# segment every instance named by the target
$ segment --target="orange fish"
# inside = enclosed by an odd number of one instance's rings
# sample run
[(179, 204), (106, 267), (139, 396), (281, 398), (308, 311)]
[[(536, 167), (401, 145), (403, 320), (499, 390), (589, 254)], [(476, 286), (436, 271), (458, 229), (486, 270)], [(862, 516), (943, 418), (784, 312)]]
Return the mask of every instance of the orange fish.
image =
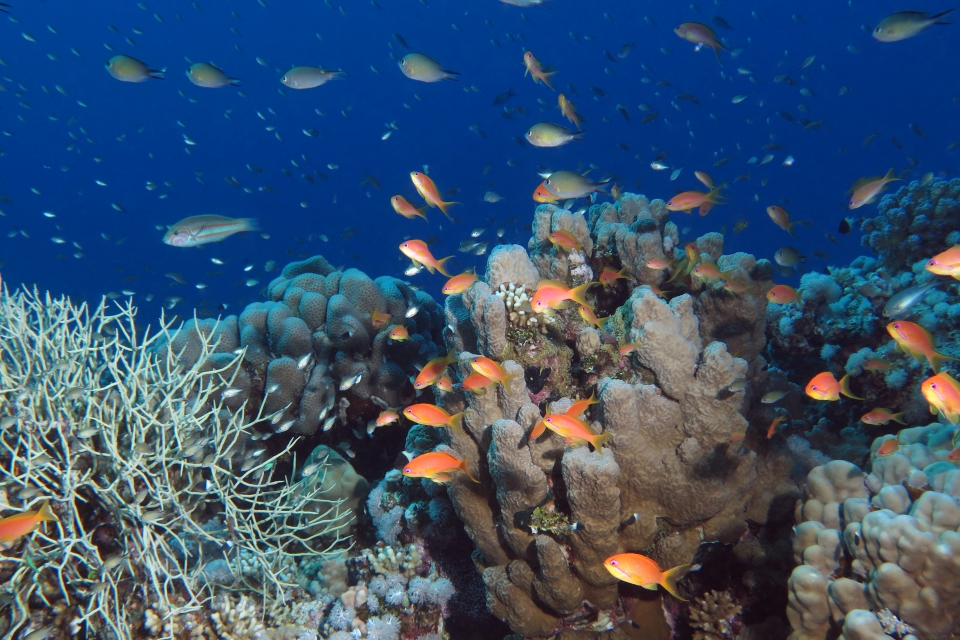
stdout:
[(473, 370), (492, 381), (505, 385), (506, 382), (520, 374), (511, 375), (507, 373), (504, 367), (500, 364), (484, 356), (476, 356), (470, 360), (470, 365)]
[(573, 234), (565, 230), (558, 230), (549, 234), (548, 239), (555, 246), (561, 248), (568, 252), (577, 251), (582, 250), (582, 245)]
[(642, 344), (638, 342), (634, 343), (627, 343), (620, 347), (619, 351), (619, 355), (623, 356), (627, 356), (635, 351), (639, 350)]
[(448, 295), (461, 294), (470, 288), (478, 279), (474, 273), (468, 272), (450, 278), (443, 286), (441, 290), (444, 295)]
[(948, 372), (941, 372), (925, 380), (921, 385), (921, 393), (929, 404), (932, 413), (938, 413), (954, 425), (960, 424), (960, 385)]
[(414, 388), (420, 390), (428, 387), (436, 383), (442, 376), (447, 366), (456, 361), (457, 359), (454, 352), (450, 352), (445, 356), (435, 358), (428, 362), (420, 371), (414, 382)]
[(606, 317), (601, 319), (597, 317), (593, 311), (589, 308), (581, 305), (579, 308), (579, 314), (583, 321), (589, 325), (594, 327), (599, 330), (606, 332), (605, 325), (610, 319), (610, 317)]
[(694, 174), (697, 179), (705, 186), (712, 191), (714, 188), (714, 182), (711, 176), (705, 172), (701, 171), (695, 171)]
[(480, 483), (477, 479), (471, 475), (466, 462), (444, 452), (428, 452), (412, 459), (405, 465), (402, 472), (404, 476), (418, 478), (427, 478), (438, 483), (448, 482), (451, 478), (450, 472), (460, 469), (475, 483)]
[(947, 454), (946, 459), (950, 461), (955, 463), (960, 462), (960, 447), (957, 447)]
[(386, 324), (391, 319), (391, 314), (387, 313), (380, 312), (378, 307), (370, 314), (372, 326), (378, 329)]
[(402, 195), (396, 195), (391, 198), (391, 205), (397, 213), (407, 218), (411, 219), (415, 217), (420, 217), (427, 221), (427, 218), (424, 212), (427, 208), (426, 205), (420, 208), (417, 208), (408, 201)]
[(381, 427), (399, 421), (399, 416), (396, 411), (390, 410), (385, 410), (380, 413), (375, 422), (376, 426)]
[[(589, 406), (600, 403), (592, 393), (588, 400), (577, 400), (565, 411), (565, 415), (575, 418), (579, 418)], [(534, 440), (544, 433), (547, 427), (547, 423), (542, 419), (530, 434), (530, 440)]]
[(840, 393), (852, 399), (859, 400), (865, 399), (854, 395), (850, 389), (849, 384), (849, 374), (844, 375), (838, 383), (832, 372), (824, 372), (817, 375), (809, 382), (805, 388), (805, 393), (810, 397), (816, 400), (827, 401), (838, 401)]
[(462, 432), (462, 425), (463, 413), (459, 413), (452, 415), (443, 409), (434, 405), (426, 404), (421, 403), (409, 406), (403, 410), (403, 414), (410, 420), (415, 423), (427, 426), (439, 427), (448, 426), (458, 431)]
[(421, 172), (414, 171), (409, 174), (416, 189), (421, 196), (430, 207), (438, 208), (452, 221), (447, 209), (450, 205), (462, 203), (456, 202), (447, 202), (443, 201), (436, 185), (430, 177)]
[(546, 181), (543, 181), (536, 189), (533, 194), (533, 199), (537, 202), (555, 204), (559, 202), (559, 198), (551, 193), (546, 187)]
[(705, 281), (725, 280), (733, 270), (721, 272), (716, 264), (710, 261), (702, 261), (691, 272), (692, 276), (698, 280)]
[(608, 557), (604, 562), (605, 568), (616, 578), (622, 581), (637, 585), (649, 590), (656, 590), (657, 586), (661, 586), (677, 599), (685, 601), (678, 593), (677, 584), (689, 571), (699, 569), (698, 565), (684, 564), (662, 572), (656, 562), (647, 556), (635, 553), (621, 553)]
[(942, 275), (951, 276), (956, 279), (960, 280), (960, 245), (957, 245), (935, 256), (928, 261), (925, 267), (926, 270), (937, 275)]
[(623, 267), (620, 271), (614, 271), (608, 267), (605, 267), (602, 272), (598, 280), (604, 287), (612, 287), (617, 279), (629, 279), (630, 275), (627, 267)]
[(48, 502), (44, 502), (37, 510), (20, 513), (0, 519), (0, 542), (10, 543), (35, 530), (45, 521), (59, 521), (58, 517), (52, 511)]
[(768, 429), (767, 435), (767, 439), (771, 439), (775, 433), (778, 426), (787, 420), (787, 418), (783, 416), (778, 416), (772, 422)]
[(653, 258), (655, 259), (648, 260), (645, 266), (653, 270), (664, 270), (669, 268), (670, 264), (667, 260), (661, 259)]
[(435, 384), (437, 388), (444, 392), (448, 393), (454, 391), (454, 386), (452, 381), (448, 374), (444, 374), (439, 378)]
[(550, 313), (555, 309), (565, 308), (570, 301), (592, 308), (589, 302), (587, 302), (585, 296), (590, 287), (597, 283), (589, 282), (569, 290), (563, 282), (541, 279), (530, 303), (532, 310), (536, 313)]
[(876, 358), (868, 360), (863, 367), (865, 370), (876, 371), (885, 371), (890, 369), (893, 365), (888, 361), (881, 358)]
[(878, 177), (864, 178), (859, 180), (854, 183), (850, 190), (852, 196), (849, 205), (849, 209), (855, 209), (867, 204), (874, 202), (877, 196), (887, 189), (887, 184), (901, 179), (895, 177), (893, 168), (891, 168), (884, 177)]
[(399, 247), (401, 252), (416, 263), (424, 266), (431, 273), (438, 272), (447, 277), (452, 277), (452, 275), (446, 271), (445, 265), (447, 261), (453, 258), (453, 256), (449, 256), (438, 261), (432, 254), (425, 242), (421, 240), (409, 240), (402, 243)]
[(768, 291), (766, 296), (769, 302), (777, 304), (791, 304), (800, 300), (800, 292), (789, 285), (776, 285)]
[(894, 413), (885, 408), (876, 408), (861, 417), (861, 421), (867, 424), (874, 425), (886, 425), (892, 420), (903, 425), (907, 424), (902, 419), (908, 412)]
[(393, 340), (398, 342), (407, 340), (410, 338), (409, 334), (407, 330), (404, 326), (400, 325), (395, 325), (389, 330), (388, 337)]
[(753, 285), (748, 286), (733, 280), (725, 281), (723, 289), (728, 291), (736, 295), (741, 295), (753, 291)]
[(722, 64), (720, 56), (720, 50), (727, 50), (719, 41), (715, 32), (708, 26), (704, 24), (695, 22), (688, 22), (679, 25), (674, 31), (676, 35), (687, 41), (697, 45), (697, 50), (704, 46), (711, 47), (714, 51), (718, 62)]
[(497, 382), (488, 378), (480, 373), (475, 372), (465, 377), (460, 386), (460, 388), (468, 392), (481, 393), (488, 387), (496, 385)]
[(773, 222), (793, 236), (795, 236), (793, 227), (799, 224), (807, 226), (813, 226), (809, 221), (802, 220), (791, 222), (789, 213), (784, 209), (778, 205), (768, 206), (766, 211)]
[(557, 72), (553, 71), (545, 71), (541, 64), (530, 50), (524, 53), (524, 64), (526, 68), (525, 77), (529, 73), (536, 83), (540, 81), (553, 90), (555, 90), (549, 82), (549, 78)]
[(896, 452), (899, 447), (899, 443), (897, 437), (893, 437), (883, 442), (875, 454), (880, 457), (886, 457)]
[(705, 210), (705, 205), (722, 204), (723, 202), (720, 198), (720, 187), (716, 187), (706, 193), (697, 191), (689, 191), (678, 194), (671, 199), (666, 205), (668, 210), (673, 211), (682, 211), (689, 214), (695, 208), (700, 208), (700, 215), (703, 216), (709, 211), (709, 207)]
[(905, 321), (895, 321), (887, 324), (887, 331), (896, 342), (901, 350), (913, 356), (917, 361), (922, 363), (922, 357), (926, 358), (934, 372), (938, 373), (944, 361), (958, 360), (958, 358), (947, 356), (938, 352), (934, 348), (932, 335), (925, 329), (916, 323)]
[(580, 123), (580, 118), (583, 118), (576, 111), (575, 106), (561, 93), (558, 97), (558, 108), (560, 109), (563, 116), (576, 126), (578, 131), (582, 130)]
[(584, 444), (589, 442), (598, 452), (612, 435), (611, 433), (595, 434), (586, 423), (575, 417), (565, 414), (549, 414), (543, 420), (547, 427), (562, 436), (565, 442), (573, 444)]

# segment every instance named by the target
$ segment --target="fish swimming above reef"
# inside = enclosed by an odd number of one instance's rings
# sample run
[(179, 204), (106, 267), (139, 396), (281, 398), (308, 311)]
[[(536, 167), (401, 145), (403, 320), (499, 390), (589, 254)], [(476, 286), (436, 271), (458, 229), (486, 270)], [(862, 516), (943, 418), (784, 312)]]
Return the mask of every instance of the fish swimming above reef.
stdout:
[(872, 33), (873, 37), (880, 42), (895, 42), (914, 37), (931, 25), (947, 25), (952, 23), (939, 19), (955, 9), (951, 8), (936, 14), (929, 15), (924, 12), (916, 11), (902, 11), (894, 13), (881, 20)]
[(438, 188), (434, 182), (426, 173), (415, 171), (410, 173), (411, 180), (417, 191), (425, 201), (428, 206), (440, 209), (448, 219), (453, 220), (450, 216), (447, 210), (450, 205), (462, 203), (454, 201), (447, 202), (443, 200)]
[(817, 375), (809, 382), (805, 388), (805, 394), (816, 400), (827, 401), (836, 401), (840, 399), (840, 393), (854, 400), (863, 400), (863, 398), (855, 396), (850, 389), (849, 384), (850, 374), (843, 375), (839, 383), (831, 372), (824, 372)]
[(459, 72), (446, 69), (437, 61), (427, 55), (419, 53), (411, 53), (404, 56), (399, 62), (399, 66), (403, 74), (409, 78), (420, 82), (431, 83), (447, 80), (457, 81)]
[(169, 245), (177, 247), (194, 247), (209, 243), (221, 241), (234, 234), (258, 229), (256, 220), (249, 218), (233, 218), (212, 214), (205, 214), (186, 218), (170, 226), (163, 238), (163, 242)]
[(239, 86), (240, 82), (238, 79), (230, 77), (219, 68), (211, 64), (202, 62), (191, 65), (186, 72), (188, 79), (194, 84), (200, 87), (207, 88), (220, 88), (228, 85)]
[(722, 64), (720, 54), (720, 50), (727, 50), (725, 46), (719, 41), (715, 32), (708, 26), (704, 24), (696, 22), (689, 22), (678, 25), (674, 30), (674, 33), (683, 39), (697, 45), (697, 50), (704, 46), (711, 47), (714, 51), (718, 62)]
[(525, 76), (529, 73), (532, 77), (535, 83), (541, 82), (552, 90), (556, 90), (550, 83), (549, 78), (557, 73), (556, 71), (547, 71), (531, 51), (525, 51), (523, 61), (526, 68)]
[(435, 258), (425, 242), (421, 240), (410, 240), (402, 243), (399, 248), (402, 253), (419, 265), (423, 265), (431, 274), (436, 271), (449, 278), (454, 275), (446, 271), (445, 264), (454, 256), (449, 256), (439, 260)]
[(700, 569), (699, 565), (686, 564), (677, 566), (666, 571), (661, 571), (657, 563), (649, 557), (635, 553), (621, 553), (608, 557), (603, 564), (610, 574), (620, 580), (637, 585), (649, 590), (655, 590), (657, 586), (661, 586), (677, 599), (686, 601), (678, 593), (677, 584), (688, 572)]
[(323, 85), (331, 80), (340, 79), (346, 77), (345, 73), (341, 71), (328, 71), (320, 67), (304, 66), (298, 66), (290, 69), (281, 77), (280, 81), (289, 88), (300, 90), (312, 89)]
[(571, 171), (562, 170), (543, 175), (545, 179), (543, 186), (548, 193), (558, 199), (573, 199), (587, 196), (593, 193), (606, 193), (609, 187), (610, 179), (595, 182), (578, 173)]
[(116, 79), (123, 82), (138, 83), (147, 81), (149, 79), (164, 79), (164, 75), (165, 69), (155, 69), (151, 68), (145, 63), (135, 58), (123, 54), (112, 57), (105, 65), (109, 74)]
[(576, 141), (583, 140), (582, 132), (569, 130), (561, 126), (546, 122), (542, 122), (534, 125), (526, 132), (525, 137), (530, 144), (537, 147), (546, 148), (554, 148), (562, 146), (572, 141)]
[(901, 179), (895, 177), (893, 167), (883, 176), (864, 178), (856, 181), (853, 185), (850, 190), (852, 194), (849, 204), (849, 209), (855, 209), (870, 203), (874, 202), (878, 195), (886, 190), (888, 183)]
[(427, 478), (438, 483), (448, 482), (451, 478), (451, 472), (458, 470), (463, 471), (469, 479), (476, 483), (481, 482), (470, 474), (467, 462), (444, 452), (433, 451), (417, 456), (404, 465), (402, 472), (404, 476), (418, 478)]
[(935, 256), (929, 260), (925, 266), (926, 270), (937, 275), (945, 275), (960, 280), (960, 245), (957, 245)]
[(945, 361), (955, 361), (959, 359), (935, 351), (933, 338), (929, 331), (916, 323), (899, 320), (886, 325), (887, 331), (902, 351), (912, 356), (920, 363), (925, 357), (935, 374), (939, 371)]
[(925, 297), (928, 291), (937, 286), (937, 282), (934, 281), (922, 286), (914, 286), (904, 290), (891, 297), (885, 305), (882, 312), (883, 316), (892, 318), (896, 318), (907, 314), (911, 308)]
[(930, 405), (931, 412), (938, 413), (954, 425), (960, 424), (960, 385), (948, 372), (941, 372), (924, 381), (921, 385), (921, 393)]
[(45, 521), (58, 521), (59, 519), (50, 508), (49, 502), (44, 502), (38, 510), (24, 512), (0, 519), (0, 542), (10, 543), (35, 530)]

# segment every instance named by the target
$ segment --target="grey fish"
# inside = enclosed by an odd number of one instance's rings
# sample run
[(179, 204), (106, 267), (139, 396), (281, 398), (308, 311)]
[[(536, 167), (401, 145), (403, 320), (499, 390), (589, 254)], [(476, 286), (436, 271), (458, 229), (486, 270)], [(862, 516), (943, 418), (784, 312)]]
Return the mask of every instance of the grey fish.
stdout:
[(321, 86), (331, 80), (344, 78), (347, 75), (341, 71), (327, 71), (321, 68), (306, 66), (299, 66), (293, 68), (288, 71), (281, 77), (280, 81), (290, 88), (299, 90), (315, 88)]
[(891, 297), (883, 308), (883, 316), (893, 318), (899, 317), (904, 315), (917, 303), (924, 297), (929, 290), (937, 286), (938, 282), (934, 281), (922, 286), (914, 286), (904, 290)]

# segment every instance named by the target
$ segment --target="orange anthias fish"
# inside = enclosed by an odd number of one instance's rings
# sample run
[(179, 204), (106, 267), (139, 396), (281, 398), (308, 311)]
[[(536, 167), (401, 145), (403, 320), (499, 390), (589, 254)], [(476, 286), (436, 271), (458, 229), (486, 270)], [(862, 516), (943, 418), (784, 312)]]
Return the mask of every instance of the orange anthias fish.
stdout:
[(436, 382), (435, 384), (437, 388), (446, 393), (454, 392), (454, 386), (452, 380), (448, 374), (443, 374)]
[(462, 431), (462, 425), (463, 413), (460, 413), (452, 415), (443, 409), (434, 405), (420, 403), (404, 408), (403, 413), (407, 418), (413, 422), (427, 426), (439, 427), (448, 426), (458, 431)]
[(471, 367), (474, 371), (491, 380), (502, 385), (521, 374), (516, 374), (512, 375), (508, 374), (503, 366), (489, 358), (482, 356), (476, 356), (469, 361)]
[(447, 277), (452, 277), (452, 274), (448, 273), (445, 268), (445, 263), (453, 258), (453, 256), (449, 256), (445, 258), (438, 260), (433, 256), (426, 243), (421, 240), (409, 240), (402, 243), (399, 247), (401, 252), (415, 262), (424, 266), (431, 273), (438, 272)]
[(396, 195), (391, 198), (391, 204), (394, 210), (399, 214), (407, 218), (411, 219), (415, 217), (420, 217), (427, 221), (427, 218), (424, 212), (427, 208), (426, 205), (422, 207), (418, 208), (413, 205), (402, 196), (400, 195)]
[(908, 412), (894, 413), (888, 409), (884, 408), (876, 408), (861, 417), (861, 421), (867, 424), (874, 425), (887, 425), (892, 420), (903, 425), (907, 424), (902, 419)]
[(810, 397), (816, 400), (827, 401), (838, 401), (840, 393), (852, 399), (859, 400), (865, 399), (855, 396), (850, 389), (849, 384), (849, 374), (844, 375), (838, 383), (832, 372), (824, 372), (817, 375), (809, 382), (805, 388), (805, 393)]
[(944, 361), (958, 360), (958, 358), (947, 356), (938, 352), (934, 348), (932, 335), (925, 329), (916, 323), (905, 321), (895, 321), (887, 324), (887, 331), (896, 342), (901, 350), (913, 356), (917, 361), (922, 363), (922, 357), (926, 358), (934, 372), (938, 373)]
[(541, 64), (530, 50), (524, 53), (524, 64), (526, 68), (525, 75), (528, 73), (532, 76), (535, 82), (541, 81), (552, 90), (555, 90), (549, 82), (549, 78), (557, 72), (553, 71), (545, 71)]
[(621, 553), (609, 557), (604, 562), (604, 566), (613, 576), (622, 581), (637, 585), (649, 590), (656, 590), (657, 586), (661, 586), (677, 599), (685, 601), (679, 594), (677, 590), (677, 584), (689, 571), (698, 569), (698, 565), (684, 564), (662, 572), (656, 562), (650, 558), (636, 553)]
[(793, 236), (796, 236), (792, 228), (799, 224), (807, 226), (813, 226), (810, 221), (802, 220), (791, 222), (789, 213), (784, 209), (777, 205), (768, 206), (766, 211), (773, 222)]
[(474, 483), (479, 483), (478, 479), (471, 475), (466, 462), (444, 452), (428, 452), (412, 459), (405, 465), (402, 472), (405, 477), (426, 478), (438, 483), (448, 482), (451, 478), (451, 472), (461, 469)]
[(460, 294), (469, 289), (472, 285), (478, 281), (476, 274), (469, 272), (464, 273), (450, 278), (443, 286), (441, 290), (444, 295), (449, 295)]
[(59, 519), (52, 511), (48, 502), (44, 502), (38, 510), (24, 512), (0, 519), (0, 542), (10, 543), (35, 530), (45, 521), (58, 521)]
[(408, 331), (404, 326), (400, 325), (394, 325), (389, 331), (388, 336), (391, 340), (398, 341), (404, 341), (410, 338)]
[(576, 444), (585, 444), (589, 442), (598, 452), (612, 435), (611, 433), (595, 434), (585, 422), (573, 416), (565, 414), (548, 414), (543, 420), (544, 425), (564, 438), (565, 443)]
[(712, 191), (714, 188), (714, 184), (713, 180), (711, 176), (705, 172), (701, 171), (695, 171), (694, 174), (697, 179), (705, 186)]
[(689, 191), (680, 193), (673, 197), (666, 205), (668, 210), (673, 211), (682, 211), (689, 214), (694, 208), (700, 208), (700, 216), (706, 215), (713, 204), (724, 204), (720, 196), (721, 187), (714, 187), (709, 192)]
[(535, 190), (533, 194), (533, 199), (537, 202), (555, 204), (559, 202), (559, 197), (553, 195), (546, 187), (546, 181), (543, 181)]
[(561, 93), (558, 98), (558, 107), (565, 118), (576, 126), (578, 131), (582, 129), (580, 122), (581, 115), (577, 113), (574, 105)]
[(701, 261), (691, 272), (692, 276), (699, 280), (706, 281), (725, 280), (732, 271), (727, 271), (721, 272), (715, 263), (708, 261)]
[(886, 457), (891, 455), (899, 449), (898, 437), (893, 437), (883, 442), (876, 452), (877, 456), (882, 457)]
[(895, 177), (893, 168), (891, 168), (884, 177), (878, 177), (864, 178), (859, 180), (854, 183), (850, 190), (852, 194), (849, 204), (849, 209), (855, 209), (870, 203), (874, 202), (877, 196), (887, 189), (887, 184), (901, 179)]
[[(574, 418), (579, 418), (582, 413), (591, 405), (600, 403), (592, 393), (590, 398), (586, 400), (577, 400), (568, 408), (565, 414)], [(530, 440), (534, 440), (544, 433), (547, 427), (547, 423), (542, 419), (530, 434)]]
[(410, 173), (411, 179), (417, 191), (430, 207), (439, 208), (448, 219), (453, 220), (446, 209), (452, 204), (462, 204), (458, 202), (447, 202), (443, 201), (436, 185), (430, 177), (421, 172), (414, 171)]
[(585, 323), (601, 331), (606, 331), (605, 325), (610, 319), (610, 317), (600, 318), (597, 317), (592, 309), (581, 305), (578, 310), (580, 316)]
[(618, 271), (614, 271), (610, 267), (605, 267), (602, 272), (598, 280), (603, 286), (608, 288), (614, 285), (615, 281), (619, 279), (629, 279), (630, 275), (627, 267), (624, 267)]
[(941, 372), (925, 380), (921, 385), (921, 393), (929, 404), (932, 413), (938, 413), (954, 425), (960, 424), (960, 385), (948, 372)]
[(787, 421), (787, 417), (782, 416), (778, 416), (772, 422), (768, 429), (767, 435), (767, 439), (771, 439), (776, 432), (778, 426), (784, 422)]
[(474, 372), (467, 376), (460, 384), (460, 388), (466, 391), (480, 394), (487, 388), (496, 385), (497, 382), (488, 378), (480, 373)]
[(548, 280), (540, 280), (536, 291), (530, 303), (532, 310), (536, 313), (550, 313), (555, 309), (566, 308), (571, 301), (592, 309), (592, 306), (586, 300), (585, 296), (590, 287), (598, 283), (590, 282), (571, 289), (567, 288), (563, 282)]
[(800, 292), (788, 285), (776, 285), (767, 292), (767, 298), (769, 302), (777, 304), (790, 304), (800, 300)]
[(577, 251), (582, 250), (582, 245), (573, 234), (565, 230), (558, 230), (549, 234), (548, 237), (549, 241), (555, 246), (563, 249), (568, 252)]
[(951, 248), (935, 256), (928, 261), (925, 267), (926, 270), (937, 275), (951, 276), (956, 279), (960, 280), (960, 245)]
[(629, 343), (622, 345), (618, 351), (619, 355), (623, 356), (627, 356), (634, 352), (639, 350), (642, 346), (642, 344), (638, 342), (634, 343)]
[(436, 383), (444, 373), (446, 367), (457, 360), (455, 353), (452, 351), (445, 356), (435, 358), (428, 362), (420, 371), (414, 382), (414, 388), (420, 390), (428, 387)]
[(697, 45), (697, 50), (704, 46), (707, 46), (713, 49), (717, 58), (718, 62), (722, 64), (720, 54), (720, 50), (726, 50), (722, 43), (720, 43), (715, 32), (708, 26), (704, 24), (695, 22), (688, 22), (682, 24), (675, 28), (674, 33), (685, 40)]
[(370, 314), (371, 322), (374, 328), (378, 329), (386, 324), (391, 319), (391, 314), (387, 313), (380, 312), (378, 307)]
[(658, 271), (668, 269), (671, 263), (666, 260), (657, 258), (649, 259), (645, 264), (645, 266), (650, 269)]

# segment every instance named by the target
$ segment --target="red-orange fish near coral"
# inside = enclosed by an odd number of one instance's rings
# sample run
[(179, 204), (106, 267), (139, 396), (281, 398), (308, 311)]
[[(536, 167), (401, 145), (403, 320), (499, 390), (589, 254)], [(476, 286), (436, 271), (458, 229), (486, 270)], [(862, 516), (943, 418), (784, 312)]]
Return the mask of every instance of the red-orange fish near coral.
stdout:
[(552, 90), (555, 90), (548, 79), (555, 74), (555, 71), (545, 71), (543, 67), (531, 51), (527, 51), (524, 55), (524, 64), (526, 68), (525, 76), (529, 73), (536, 82), (541, 81)]
[(402, 243), (399, 247), (401, 252), (416, 263), (421, 264), (431, 273), (438, 272), (448, 277), (453, 275), (446, 271), (445, 264), (454, 257), (450, 256), (439, 260), (435, 258), (424, 241), (420, 240), (409, 240)]
[(698, 565), (685, 564), (675, 567), (663, 572), (655, 561), (648, 557), (635, 553), (622, 553), (608, 557), (603, 564), (610, 574), (620, 580), (637, 585), (649, 590), (656, 590), (657, 586), (661, 586), (677, 599), (685, 601), (678, 593), (677, 584), (689, 571), (699, 569)]
[(901, 180), (895, 177), (893, 168), (891, 168), (884, 177), (880, 177), (864, 178), (856, 181), (850, 190), (852, 196), (849, 205), (849, 209), (855, 209), (873, 202), (879, 194), (886, 190), (888, 182)]
[(446, 209), (451, 205), (461, 203), (457, 202), (447, 202), (443, 201), (438, 188), (432, 179), (424, 173), (414, 171), (410, 173), (411, 179), (417, 191), (421, 195), (429, 206), (440, 209), (448, 219), (453, 220)]
[(44, 502), (37, 510), (20, 513), (0, 519), (0, 542), (10, 543), (35, 530), (45, 521), (58, 521), (59, 519), (52, 511), (48, 502)]
[(470, 474), (467, 462), (444, 452), (428, 452), (412, 459), (405, 465), (402, 472), (404, 476), (411, 477), (427, 478), (438, 483), (448, 482), (451, 478), (451, 472), (461, 469), (475, 484), (480, 481)]
[(565, 308), (569, 302), (574, 302), (592, 309), (591, 304), (586, 300), (585, 296), (589, 288), (597, 283), (591, 282), (572, 288), (567, 288), (563, 282), (544, 279), (539, 281), (537, 289), (530, 303), (532, 310), (536, 313), (550, 313), (555, 309)]
[(838, 383), (832, 372), (824, 372), (817, 375), (809, 382), (805, 388), (805, 393), (810, 397), (816, 400), (827, 401), (838, 401), (840, 393), (852, 399), (859, 400), (865, 399), (855, 396), (850, 389), (849, 384), (849, 374), (844, 375)]
[(887, 331), (896, 342), (899, 348), (906, 353), (914, 357), (917, 361), (922, 363), (922, 358), (926, 358), (935, 374), (939, 371), (945, 361), (958, 360), (958, 358), (947, 356), (934, 350), (933, 338), (929, 331), (916, 323), (905, 321), (895, 321), (887, 325)]
[(451, 415), (443, 409), (434, 405), (426, 404), (416, 404), (406, 407), (403, 411), (404, 415), (413, 422), (427, 426), (439, 427), (448, 426), (458, 431), (462, 431), (462, 426), (463, 412)]

